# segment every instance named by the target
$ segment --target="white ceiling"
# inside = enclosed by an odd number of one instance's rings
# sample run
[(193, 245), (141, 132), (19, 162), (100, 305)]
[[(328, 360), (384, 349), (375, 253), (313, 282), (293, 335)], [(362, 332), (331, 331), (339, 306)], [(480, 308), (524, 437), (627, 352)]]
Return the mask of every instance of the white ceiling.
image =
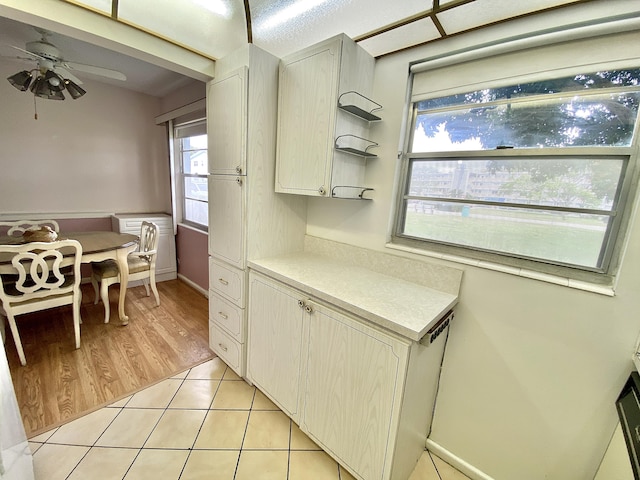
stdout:
[[(246, 0), (250, 13), (245, 12), (245, 0), (118, 0), (117, 20), (157, 36), (212, 59), (221, 58), (251, 40), (258, 46), (280, 57), (340, 33), (345, 33), (376, 57), (513, 19), (555, 9), (575, 8), (577, 4), (605, 4), (608, 0), (405, 0), (397, 2), (386, 0)], [(59, 48), (65, 60), (119, 70), (127, 76), (126, 82), (75, 72), (76, 76), (112, 84), (160, 97), (190, 82), (183, 75), (122, 54), (53, 32), (48, 40)], [(25, 48), (26, 42), (40, 39), (40, 35), (33, 27), (7, 18), (0, 17), (0, 55), (3, 61), (15, 61), (18, 71), (26, 62), (6, 59), (21, 53), (8, 45)], [(76, 9), (91, 9), (112, 18), (112, 0), (67, 0)]]

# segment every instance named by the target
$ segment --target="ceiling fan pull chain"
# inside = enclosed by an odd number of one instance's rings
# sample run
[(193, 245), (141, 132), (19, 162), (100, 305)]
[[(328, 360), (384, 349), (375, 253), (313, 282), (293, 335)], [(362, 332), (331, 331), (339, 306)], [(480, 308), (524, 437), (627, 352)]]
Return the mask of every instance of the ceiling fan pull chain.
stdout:
[(34, 100), (34, 119), (36, 120), (38, 119), (37, 108), (36, 101), (36, 97), (35, 94), (33, 98)]

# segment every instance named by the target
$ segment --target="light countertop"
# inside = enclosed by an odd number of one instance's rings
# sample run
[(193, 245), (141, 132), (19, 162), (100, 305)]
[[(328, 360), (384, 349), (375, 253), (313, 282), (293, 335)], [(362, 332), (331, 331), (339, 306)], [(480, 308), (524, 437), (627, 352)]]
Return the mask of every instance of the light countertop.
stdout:
[(269, 276), (318, 299), (332, 304), (382, 327), (415, 341), (419, 341), (433, 325), (458, 302), (457, 296), (369, 270), (358, 266), (346, 265), (328, 257), (308, 252), (301, 252), (248, 262), (251, 269)]

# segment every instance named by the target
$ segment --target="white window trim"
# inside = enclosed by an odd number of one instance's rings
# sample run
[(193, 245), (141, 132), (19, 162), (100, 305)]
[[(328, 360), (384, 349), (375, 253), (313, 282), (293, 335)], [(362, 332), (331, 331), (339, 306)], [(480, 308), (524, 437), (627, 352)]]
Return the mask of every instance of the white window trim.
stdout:
[(446, 254), (423, 249), (415, 248), (405, 245), (389, 242), (385, 246), (390, 249), (401, 251), (427, 257), (480, 268), (545, 282), (607, 296), (615, 296), (615, 285), (603, 285), (561, 276), (549, 274), (518, 267), (514, 267), (487, 261), (474, 259), (450, 254)]
[[(555, 33), (525, 42), (518, 41), (507, 42), (503, 45), (492, 45), (471, 51), (462, 52), (458, 58), (454, 55), (448, 59), (443, 55), (415, 63), (411, 66), (400, 143), (403, 147), (400, 153), (395, 177), (393, 197), (393, 209), (389, 224), (387, 248), (410, 253), (509, 274), (608, 296), (614, 296), (625, 251), (628, 247), (630, 228), (629, 224), (639, 207), (638, 181), (639, 173), (638, 142), (631, 148), (629, 180), (632, 186), (624, 213), (625, 218), (620, 229), (621, 237), (617, 239), (614, 253), (616, 265), (607, 277), (608, 283), (599, 283), (594, 279), (599, 275), (587, 273), (585, 277), (579, 272), (573, 277), (550, 273), (543, 268), (539, 271), (522, 266), (503, 264), (484, 259), (456, 255), (453, 250), (463, 247), (451, 247), (451, 252), (445, 247), (436, 251), (426, 242), (418, 247), (402, 240), (395, 240), (398, 216), (402, 204), (403, 190), (406, 180), (409, 145), (413, 111), (412, 105), (416, 99), (412, 99), (413, 77), (415, 72), (421, 73), (433, 69), (450, 66), (455, 61), (469, 61), (476, 58), (488, 58), (498, 54), (516, 52), (525, 47), (539, 46), (552, 44), (560, 38), (570, 38), (577, 31), (581, 34), (577, 37), (586, 39), (606, 33), (640, 31), (640, 19), (626, 19), (621, 21), (581, 29)], [(598, 63), (601, 69), (613, 69), (640, 66), (637, 53), (632, 60), (628, 58), (608, 63)], [(529, 78), (537, 79), (535, 75), (513, 76), (514, 83)], [(446, 95), (440, 92), (427, 96), (432, 98)], [(640, 127), (636, 125), (636, 139)], [(573, 69), (581, 67), (577, 64)]]
[[(174, 230), (177, 230), (177, 225), (189, 226), (193, 229), (207, 234), (209, 230), (207, 226), (185, 221), (184, 216), (184, 191), (182, 167), (182, 159), (178, 159), (176, 154), (179, 149), (179, 139), (176, 139), (174, 133), (176, 128), (180, 128), (180, 125), (176, 126), (174, 120), (169, 120), (170, 163), (171, 167), (171, 187), (174, 222)], [(186, 123), (198, 124), (207, 121), (203, 118)]]

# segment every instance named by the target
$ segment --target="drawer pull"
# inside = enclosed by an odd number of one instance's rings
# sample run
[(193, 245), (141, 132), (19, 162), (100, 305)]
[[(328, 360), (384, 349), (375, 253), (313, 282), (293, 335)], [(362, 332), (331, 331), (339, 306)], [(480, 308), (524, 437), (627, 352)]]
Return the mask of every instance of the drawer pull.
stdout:
[(305, 304), (303, 300), (298, 300), (298, 305), (300, 308), (304, 308), (305, 306)]
[(305, 305), (304, 310), (305, 308), (305, 312), (309, 314), (313, 313), (313, 309), (312, 308), (310, 305)]
[(226, 280), (222, 278), (219, 278), (218, 280), (221, 284), (225, 285), (225, 286), (229, 284), (230, 283)]
[(219, 310), (218, 315), (224, 319), (228, 319), (228, 315), (227, 315), (224, 313), (220, 311)]
[(225, 352), (229, 351), (228, 350), (228, 348), (224, 345), (220, 343), (218, 343), (218, 346)]

